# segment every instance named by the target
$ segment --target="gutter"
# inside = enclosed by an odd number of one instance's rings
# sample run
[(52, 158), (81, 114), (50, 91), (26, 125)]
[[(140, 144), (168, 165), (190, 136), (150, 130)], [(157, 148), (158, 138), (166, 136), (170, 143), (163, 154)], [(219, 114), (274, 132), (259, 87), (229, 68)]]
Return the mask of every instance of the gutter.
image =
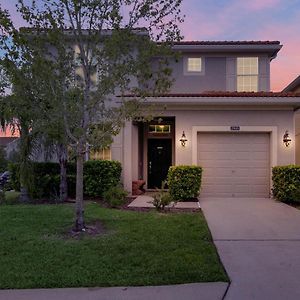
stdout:
[(185, 105), (189, 104), (200, 105), (206, 105), (210, 106), (215, 105), (256, 105), (260, 106), (264, 105), (269, 106), (274, 105), (279, 105), (289, 107), (294, 107), (295, 110), (300, 108), (300, 97), (173, 97), (153, 98), (151, 97), (146, 99), (145, 104), (149, 103), (150, 104), (168, 104)]

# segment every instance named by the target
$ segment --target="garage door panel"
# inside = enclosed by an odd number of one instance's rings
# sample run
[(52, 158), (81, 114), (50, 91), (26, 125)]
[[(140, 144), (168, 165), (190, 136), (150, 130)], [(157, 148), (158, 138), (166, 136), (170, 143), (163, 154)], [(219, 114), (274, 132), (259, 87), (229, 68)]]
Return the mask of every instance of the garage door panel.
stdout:
[(209, 184), (210, 185), (228, 185), (228, 180), (225, 176), (223, 177), (204, 177), (202, 181), (203, 185), (205, 184), (205, 185)]
[[(265, 177), (258, 177), (254, 178), (250, 177), (234, 177), (233, 180), (236, 186), (237, 185), (246, 185), (251, 186), (264, 185), (260, 183), (263, 181), (264, 182)], [(250, 183), (251, 180), (251, 185)]]
[(225, 160), (223, 159), (227, 160), (232, 158), (232, 153), (230, 152), (214, 152), (210, 151), (212, 152), (203, 152), (202, 157), (205, 160)]
[(251, 143), (249, 144), (248, 145), (248, 150), (256, 152), (265, 151), (269, 151), (269, 145), (259, 144), (253, 143), (253, 144)]
[(216, 167), (217, 164), (218, 168), (227, 168), (231, 169), (232, 167), (232, 161), (230, 160), (216, 160), (212, 159), (210, 160), (205, 160), (198, 164), (200, 165), (200, 166), (208, 168), (212, 168)]
[[(216, 152), (215, 144), (211, 144), (203, 143), (204, 144), (199, 143), (198, 145), (205, 145), (205, 147), (206, 151), (211, 152)], [(232, 145), (228, 144), (219, 144), (222, 145), (223, 152), (230, 152), (231, 154), (232, 150)]]
[(231, 185), (225, 184), (224, 185), (220, 184), (218, 185), (207, 185), (206, 188), (206, 193), (226, 193), (230, 194), (232, 192), (232, 188), (233, 188)]
[[(236, 160), (232, 161), (232, 169), (235, 170), (238, 168), (248, 168), (249, 170), (257, 168), (261, 168), (262, 165), (265, 165), (265, 160), (260, 160), (249, 159), (245, 160)], [(250, 165), (252, 166), (249, 166)]]
[(234, 186), (234, 194), (238, 193), (241, 194), (249, 194), (251, 192), (251, 188), (250, 186), (246, 184), (242, 185), (243, 184), (238, 184)]
[(234, 157), (234, 159), (237, 160), (248, 160), (250, 159), (249, 152), (250, 151), (236, 151), (231, 157), (235, 156)]
[[(251, 160), (252, 166), (252, 168), (261, 168), (263, 163), (264, 165), (266, 161), (264, 160), (253, 160), (252, 162)], [(267, 170), (267, 165), (266, 168)], [(268, 159), (267, 161), (269, 161)]]
[(198, 133), (198, 164), (203, 167), (203, 180), (201, 196), (224, 197), (269, 197), (270, 168), (270, 160), (269, 155), (270, 151), (269, 140), (269, 134), (265, 133)]
[(216, 176), (218, 177), (231, 176), (232, 174), (232, 168), (227, 168), (223, 167), (225, 168), (205, 168), (202, 173), (206, 175), (202, 178), (215, 178)]

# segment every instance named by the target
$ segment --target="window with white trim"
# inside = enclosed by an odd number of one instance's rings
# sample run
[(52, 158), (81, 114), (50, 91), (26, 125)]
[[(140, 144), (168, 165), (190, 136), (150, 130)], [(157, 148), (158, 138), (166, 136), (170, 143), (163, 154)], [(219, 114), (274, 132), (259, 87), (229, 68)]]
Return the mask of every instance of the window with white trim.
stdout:
[(188, 57), (187, 62), (187, 72), (202, 72), (202, 58), (200, 57)]
[(238, 57), (237, 60), (237, 91), (240, 92), (257, 92), (258, 90), (258, 57)]

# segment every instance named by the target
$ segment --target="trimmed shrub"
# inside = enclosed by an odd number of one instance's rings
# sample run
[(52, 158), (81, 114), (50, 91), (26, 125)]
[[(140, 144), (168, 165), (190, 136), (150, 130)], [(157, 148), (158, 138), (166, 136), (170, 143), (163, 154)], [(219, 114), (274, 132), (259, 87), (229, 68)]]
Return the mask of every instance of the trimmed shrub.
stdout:
[[(84, 162), (84, 196), (102, 197), (104, 191), (119, 184), (122, 169), (120, 163), (115, 161), (96, 160), (92, 161)], [(57, 198), (59, 194), (60, 175), (60, 167), (58, 163), (48, 162), (47, 163), (41, 162), (34, 162), (33, 165), (33, 185), (32, 198), (37, 199), (42, 199)], [(68, 163), (67, 168), (67, 176), (68, 192), (70, 197), (74, 197), (76, 194), (76, 163)], [(10, 178), (12, 186), (16, 191), (20, 191), (20, 178), (19, 174), (20, 164), (16, 163), (12, 163), (8, 166), (11, 173), (11, 178)]]
[[(72, 198), (75, 198), (76, 194), (76, 176), (75, 174), (73, 175), (67, 175), (67, 184), (68, 192), (68, 196)], [(58, 185), (60, 181), (60, 176), (58, 174)]]
[(195, 198), (199, 195), (201, 184), (202, 172), (202, 168), (198, 166), (170, 166), (168, 173), (168, 181), (169, 191), (172, 198), (176, 201), (180, 200), (185, 201), (190, 199)]
[(274, 198), (280, 201), (288, 203), (300, 203), (300, 166), (289, 165), (287, 166), (277, 166), (272, 168), (272, 174), (273, 186), (272, 190)]
[(10, 172), (10, 182), (13, 189), (17, 191), (20, 191), (20, 176), (19, 167), (19, 163), (9, 163), (8, 168), (8, 169)]
[(84, 191), (85, 195), (94, 197), (103, 196), (104, 191), (105, 191), (112, 187), (116, 187), (119, 183), (122, 169), (120, 162), (115, 161), (101, 160), (91, 160), (84, 163)]
[(12, 190), (10, 191), (0, 191), (0, 204), (10, 205), (19, 204), (20, 204), (20, 192), (17, 192)]
[(6, 204), (6, 200), (5, 193), (3, 190), (0, 190), (0, 204)]
[(103, 193), (103, 196), (105, 201), (109, 206), (114, 208), (119, 207), (125, 204), (126, 199), (125, 199), (128, 193), (121, 187), (119, 186), (115, 186), (117, 187), (111, 187)]

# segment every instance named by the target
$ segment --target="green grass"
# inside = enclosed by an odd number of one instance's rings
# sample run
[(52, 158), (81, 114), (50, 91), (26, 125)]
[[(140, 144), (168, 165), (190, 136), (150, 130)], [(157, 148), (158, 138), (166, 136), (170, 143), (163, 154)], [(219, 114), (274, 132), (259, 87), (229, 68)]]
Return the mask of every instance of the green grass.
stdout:
[(88, 221), (100, 219), (108, 229), (107, 233), (99, 237), (85, 237), (78, 240), (66, 237), (64, 233), (72, 226), (73, 210), (72, 205), (0, 205), (0, 288), (37, 288), (95, 286), (124, 286), (157, 285), (228, 280), (220, 262), (210, 236), (206, 222), (201, 213), (189, 213), (161, 214), (154, 212), (142, 213), (101, 208), (96, 204), (87, 204), (85, 213)]

